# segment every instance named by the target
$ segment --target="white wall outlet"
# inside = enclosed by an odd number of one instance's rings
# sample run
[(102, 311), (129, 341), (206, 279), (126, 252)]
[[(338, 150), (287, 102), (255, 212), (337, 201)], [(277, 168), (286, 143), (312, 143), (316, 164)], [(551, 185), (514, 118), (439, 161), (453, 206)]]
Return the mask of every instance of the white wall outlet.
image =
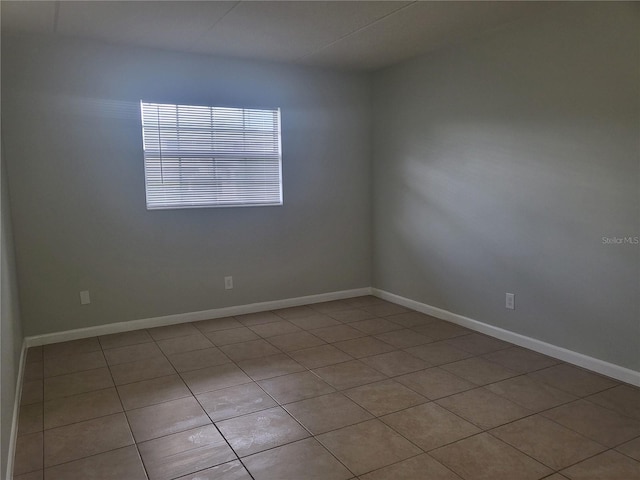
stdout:
[(505, 307), (508, 309), (514, 310), (515, 308), (515, 294), (511, 293), (506, 293), (505, 302)]
[(91, 303), (89, 291), (81, 291), (80, 294), (80, 301), (81, 305), (86, 305)]
[(230, 290), (228, 289), (233, 289), (233, 277), (231, 276), (225, 276), (224, 279), (225, 289)]

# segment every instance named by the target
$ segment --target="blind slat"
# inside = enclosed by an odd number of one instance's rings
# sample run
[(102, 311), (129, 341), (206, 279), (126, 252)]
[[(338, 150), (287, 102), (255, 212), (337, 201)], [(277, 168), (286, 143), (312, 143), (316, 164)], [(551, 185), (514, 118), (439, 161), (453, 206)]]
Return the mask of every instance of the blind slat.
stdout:
[(187, 208), (225, 206), (282, 205), (280, 115), (280, 109), (253, 109), (162, 104), (141, 102), (147, 209)]

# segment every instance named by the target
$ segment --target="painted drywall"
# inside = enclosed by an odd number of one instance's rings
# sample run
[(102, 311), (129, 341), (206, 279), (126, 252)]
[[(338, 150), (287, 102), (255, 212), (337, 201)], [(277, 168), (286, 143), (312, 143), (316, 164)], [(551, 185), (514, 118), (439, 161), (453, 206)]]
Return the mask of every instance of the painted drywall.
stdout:
[(0, 477), (7, 477), (7, 462), (16, 394), (17, 380), (22, 343), (22, 335), (15, 266), (13, 237), (11, 222), (11, 212), (3, 158), (0, 155), (0, 167), (1, 195), (0, 202), (1, 206), (0, 241), (0, 375)]
[[(25, 336), (112, 323), (370, 286), (371, 247), (370, 222), (370, 87), (367, 75), (112, 46), (70, 39), (53, 40), (27, 36), (5, 38), (2, 43), (2, 101), (3, 131), (13, 210), (19, 283)], [(146, 211), (139, 100), (157, 102), (282, 108), (282, 131), (284, 206)], [(91, 304), (80, 306), (79, 291), (90, 290)], [(234, 290), (225, 290), (223, 277), (234, 277)]]
[[(640, 5), (631, 3), (581, 2), (558, 5), (553, 14), (497, 31), (478, 39), (379, 72), (374, 79), (373, 189), (374, 287), (632, 369), (640, 370), (640, 195), (640, 58), (639, 23)], [(515, 292), (515, 310), (505, 310), (505, 292)]]

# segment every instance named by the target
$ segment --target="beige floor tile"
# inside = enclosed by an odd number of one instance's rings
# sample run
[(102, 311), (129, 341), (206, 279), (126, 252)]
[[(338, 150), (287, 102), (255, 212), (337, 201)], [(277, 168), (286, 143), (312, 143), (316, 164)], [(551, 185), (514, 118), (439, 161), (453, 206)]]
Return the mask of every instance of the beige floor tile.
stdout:
[(177, 373), (167, 358), (163, 356), (110, 367), (110, 370), (116, 385), (121, 385), (173, 374)]
[(181, 375), (187, 385), (194, 394), (198, 394), (251, 382), (251, 380), (240, 368), (233, 364), (230, 363), (183, 373)]
[(363, 320), (350, 323), (349, 326), (357, 329), (369, 335), (379, 334), (392, 331), (401, 330), (404, 328), (400, 325), (382, 318), (374, 318), (372, 319)]
[(522, 406), (532, 411), (537, 412), (558, 406), (573, 401), (576, 397), (549, 385), (538, 381), (528, 376), (523, 375), (488, 385), (486, 388), (498, 395), (505, 397)]
[(159, 404), (128, 411), (126, 415), (135, 439), (138, 443), (202, 426), (209, 424), (211, 421), (194, 397), (188, 397)]
[(529, 373), (531, 377), (577, 396), (587, 396), (618, 385), (618, 383), (605, 377), (564, 363), (541, 370)]
[(395, 380), (429, 399), (433, 400), (477, 387), (476, 385), (438, 367), (434, 367), (429, 369), (423, 370), (398, 377)]
[(272, 312), (282, 318), (287, 319), (302, 318), (310, 316), (315, 314), (316, 312), (308, 306), (294, 306), (296, 307), (291, 307), (275, 310)]
[(455, 348), (445, 343), (446, 341), (437, 342), (411, 347), (406, 349), (407, 352), (427, 362), (432, 366), (436, 366), (457, 361), (471, 357), (472, 354)]
[(466, 480), (537, 480), (554, 472), (550, 469), (510, 446), (486, 433), (482, 433), (432, 451), (430, 455)]
[(273, 322), (281, 321), (284, 319), (271, 312), (256, 312), (258, 313), (253, 313), (241, 315), (236, 315), (235, 318), (237, 320), (243, 325), (250, 326)]
[(146, 330), (135, 330), (132, 331), (106, 335), (98, 337), (101, 345), (103, 349), (109, 349), (132, 345), (143, 343), (153, 342), (153, 340)]
[(303, 428), (280, 406), (215, 423), (225, 438), (237, 454), (242, 457), (308, 437), (309, 433)]
[(119, 413), (113, 415), (102, 417), (44, 431), (44, 467), (49, 467), (134, 444), (133, 438), (124, 414)]
[(446, 321), (436, 321), (424, 326), (415, 327), (411, 328), (416, 332), (427, 337), (431, 341), (435, 341), (449, 339), (474, 333), (473, 331)]
[(609, 451), (588, 459), (561, 472), (564, 475), (571, 480), (628, 480), (640, 478), (640, 463), (622, 455), (614, 451)]
[(50, 480), (59, 479), (76, 480), (147, 480), (143, 465), (137, 450), (135, 446), (130, 446), (84, 458), (60, 465), (49, 468), (45, 471), (45, 479)]
[(304, 367), (285, 354), (279, 354), (266, 357), (246, 360), (238, 362), (238, 366), (244, 370), (253, 380), (259, 380), (304, 371)]
[(422, 454), (367, 474), (360, 477), (360, 480), (417, 480), (421, 479), (430, 480), (461, 480), (459, 476), (431, 457), (427, 454)]
[(237, 362), (243, 360), (268, 356), (281, 353), (281, 351), (263, 339), (259, 339), (257, 340), (233, 344), (220, 347), (220, 348), (228, 357)]
[(439, 367), (480, 386), (500, 381), (518, 375), (517, 373), (499, 365), (485, 360), (479, 357), (474, 357), (462, 360), (448, 364), (443, 365)]
[(413, 311), (392, 315), (385, 317), (388, 320), (398, 324), (405, 328), (409, 328), (427, 325), (431, 323), (437, 322), (440, 320), (435, 317), (425, 314)]
[(389, 303), (379, 298), (372, 295), (367, 295), (363, 296), (359, 296), (344, 300), (345, 304), (350, 305), (348, 306), (358, 307), (374, 305), (379, 305)]
[(37, 403), (35, 404), (25, 405), (20, 407), (18, 425), (18, 435), (40, 432), (43, 430), (43, 403)]
[(366, 365), (357, 359), (351, 361), (327, 366), (312, 370), (314, 373), (336, 389), (341, 390), (386, 379), (386, 376)]
[(71, 374), (44, 379), (44, 400), (46, 401), (96, 390), (107, 388), (113, 386), (113, 380), (108, 368), (101, 368), (93, 370), (89, 370)]
[(339, 311), (346, 310), (352, 308), (343, 300), (334, 300), (330, 301), (322, 302), (308, 305), (311, 308), (316, 311), (323, 313)]
[(588, 397), (589, 401), (618, 412), (619, 413), (640, 421), (640, 389), (626, 385), (621, 385), (616, 387)]
[(375, 315), (360, 309), (354, 308), (332, 312), (329, 312), (328, 315), (337, 320), (346, 323), (373, 318), (375, 318)]
[(14, 463), (13, 469), (14, 475), (18, 475), (40, 470), (43, 468), (43, 432), (34, 433), (22, 435), (17, 437), (16, 441)]
[(340, 393), (333, 393), (285, 405), (286, 410), (297, 420), (314, 435), (323, 433), (367, 420), (373, 418), (371, 414), (355, 403)]
[(281, 404), (291, 403), (297, 401), (325, 394), (335, 392), (333, 388), (311, 372), (301, 372), (259, 381), (258, 384), (277, 401)]
[(638, 421), (584, 400), (579, 400), (542, 413), (542, 415), (599, 443), (610, 447), (614, 447), (635, 438), (640, 436), (640, 421)]
[(206, 336), (217, 346), (221, 346), (244, 342), (259, 339), (260, 337), (250, 329), (241, 325), (239, 328), (225, 329), (206, 332)]
[(45, 361), (53, 357), (63, 355), (80, 354), (100, 351), (101, 347), (97, 337), (93, 337), (89, 338), (81, 339), (46, 345), (42, 346), (43, 357)]
[(360, 338), (338, 342), (334, 343), (334, 346), (347, 353), (355, 358), (360, 358), (390, 352), (396, 350), (396, 347), (370, 336)]
[(427, 403), (381, 417), (383, 422), (426, 451), (451, 443), (481, 431), (475, 426), (434, 403)]
[(640, 437), (617, 447), (616, 450), (640, 462)]
[(283, 480), (287, 479), (322, 480), (346, 480), (351, 478), (352, 474), (321, 445), (315, 439), (309, 438), (292, 443), (246, 457), (242, 460), (256, 480)]
[(44, 417), (44, 428), (49, 429), (99, 417), (122, 412), (122, 406), (118, 395), (114, 386), (106, 389), (93, 391), (86, 393), (56, 399), (45, 402), (43, 407)]
[(277, 403), (255, 383), (252, 382), (196, 395), (199, 402), (212, 420), (215, 422), (271, 408), (277, 406)]
[(27, 473), (20, 475), (15, 475), (13, 476), (13, 480), (43, 480), (44, 478), (44, 471), (42, 470), (38, 470), (33, 472)]
[(34, 347), (28, 347), (25, 361), (26, 363), (37, 362), (43, 362), (43, 346), (38, 346)]
[(384, 333), (376, 335), (375, 337), (398, 348), (404, 349), (428, 343), (432, 341), (431, 339), (412, 330), (408, 329), (404, 329)]
[(181, 477), (175, 480), (253, 480), (240, 461), (232, 461), (214, 467)]
[(315, 329), (332, 326), (339, 325), (342, 323), (334, 319), (328, 315), (320, 314), (316, 313), (309, 316), (288, 320), (293, 324), (305, 330)]
[(559, 470), (603, 451), (604, 447), (566, 428), (539, 415), (535, 415), (494, 429), (490, 432), (498, 438), (555, 470)]
[(28, 381), (23, 382), (21, 395), (20, 402), (21, 406), (39, 403), (42, 403), (45, 385), (50, 382), (48, 378), (47, 381), (40, 380)]
[(28, 362), (30, 363), (25, 363), (24, 368), (24, 381), (42, 380), (44, 377), (44, 362)]
[(399, 383), (393, 380), (386, 380), (369, 384), (347, 390), (342, 393), (363, 407), (375, 416), (381, 416), (424, 403), (428, 402), (427, 398), (419, 394)]
[(482, 429), (489, 429), (515, 420), (532, 414), (533, 412), (506, 399), (497, 395), (482, 387), (443, 398), (437, 401), (439, 405), (469, 421)]
[(344, 362), (354, 358), (332, 345), (323, 345), (316, 347), (295, 351), (290, 353), (290, 356), (303, 366), (310, 369), (317, 368), (333, 364)]
[(104, 367), (107, 365), (102, 351), (94, 351), (94, 352), (60, 355), (52, 356), (48, 358), (45, 356), (43, 368), (45, 378), (67, 374)]
[(353, 473), (359, 475), (378, 469), (422, 453), (418, 448), (379, 420), (372, 420), (329, 432), (318, 436), (317, 439)]
[(532, 351), (519, 347), (512, 346), (506, 349), (493, 352), (483, 355), (484, 359), (494, 362), (519, 373), (528, 373), (555, 365), (560, 363), (560, 361)]
[(200, 332), (191, 324), (189, 323), (184, 323), (178, 324), (152, 328), (147, 330), (152, 337), (155, 341), (171, 338), (182, 336), (194, 335)]
[(233, 317), (224, 317), (222, 318), (218, 318), (192, 322), (192, 325), (202, 332), (205, 333), (222, 330), (242, 327), (242, 324), (238, 320)]
[(302, 331), (302, 329), (288, 321), (280, 321), (278, 322), (272, 322), (258, 325), (254, 325), (249, 327), (255, 333), (261, 337), (267, 338), (279, 335), (283, 335)]
[(340, 325), (311, 330), (311, 333), (330, 343), (333, 343), (346, 340), (363, 337), (368, 334), (344, 324)]
[(364, 358), (363, 357), (360, 361), (386, 375), (391, 377), (405, 374), (424, 369), (430, 366), (428, 363), (404, 351), (394, 351)]
[(124, 385), (117, 387), (121, 400), (125, 410), (129, 410), (148, 406), (168, 401), (191, 396), (191, 393), (179, 375), (170, 375)]
[(362, 306), (361, 309), (379, 317), (384, 317), (386, 316), (409, 312), (409, 309), (400, 306), (389, 302), (384, 302), (386, 303), (382, 303)]
[(138, 344), (114, 348), (105, 350), (104, 353), (108, 363), (111, 366), (139, 361), (152, 358), (162, 358), (163, 354), (155, 343), (141, 343), (143, 344)]
[(145, 465), (150, 480), (170, 480), (238, 459), (214, 425), (208, 425), (194, 429), (145, 442), (139, 445), (139, 450)]
[(484, 335), (476, 333), (457, 337), (447, 340), (447, 343), (455, 348), (468, 352), (474, 355), (480, 355), (501, 350), (503, 350), (512, 346), (512, 344)]
[(288, 352), (319, 346), (326, 344), (323, 340), (308, 332), (304, 331), (270, 337), (268, 341), (283, 351)]
[(219, 349), (215, 347), (168, 355), (167, 357), (178, 373), (180, 373), (224, 364), (230, 362), (229, 358)]
[(213, 347), (213, 344), (202, 334), (198, 333), (197, 335), (191, 335), (171, 338), (157, 341), (157, 344), (162, 351), (167, 355), (204, 349)]

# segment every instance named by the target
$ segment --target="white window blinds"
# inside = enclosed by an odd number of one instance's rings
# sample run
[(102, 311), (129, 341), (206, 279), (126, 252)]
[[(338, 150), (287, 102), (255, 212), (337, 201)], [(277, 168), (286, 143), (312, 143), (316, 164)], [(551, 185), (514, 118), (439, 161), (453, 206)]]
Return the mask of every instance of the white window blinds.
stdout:
[(158, 209), (235, 206), (282, 205), (280, 115), (280, 109), (253, 109), (146, 103), (141, 103), (147, 209)]

